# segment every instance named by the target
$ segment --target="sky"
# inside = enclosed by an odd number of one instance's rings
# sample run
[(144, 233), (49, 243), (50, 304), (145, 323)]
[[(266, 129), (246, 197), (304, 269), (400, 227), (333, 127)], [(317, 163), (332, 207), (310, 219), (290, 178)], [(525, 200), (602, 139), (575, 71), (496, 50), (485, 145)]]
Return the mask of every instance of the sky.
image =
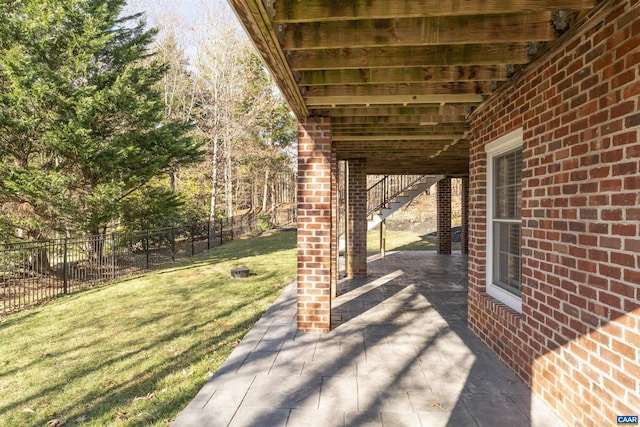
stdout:
[(165, 28), (174, 28), (179, 45), (184, 48), (189, 57), (196, 57), (198, 47), (211, 31), (215, 31), (212, 23), (221, 18), (226, 22), (237, 22), (237, 18), (230, 9), (226, 0), (128, 0), (126, 13), (145, 12), (149, 26), (158, 26), (161, 30)]

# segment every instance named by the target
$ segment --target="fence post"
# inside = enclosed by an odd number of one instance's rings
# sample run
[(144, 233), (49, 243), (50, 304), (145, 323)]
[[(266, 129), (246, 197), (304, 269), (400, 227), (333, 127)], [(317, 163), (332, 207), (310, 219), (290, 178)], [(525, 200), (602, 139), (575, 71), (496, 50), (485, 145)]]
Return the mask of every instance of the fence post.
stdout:
[(224, 244), (223, 243), (223, 221), (224, 220), (220, 219), (220, 245)]
[(64, 238), (63, 249), (63, 293), (66, 295), (68, 292), (68, 263), (67, 259), (68, 255), (68, 238), (66, 237)]
[(112, 279), (115, 279), (115, 258), (116, 254), (115, 239), (115, 234), (113, 231), (111, 234), (111, 243), (112, 249), (111, 253), (112, 257), (111, 272)]
[(146, 260), (146, 269), (149, 269), (150, 267), (150, 261), (149, 238), (149, 230), (147, 227), (146, 234), (145, 250)]
[(387, 177), (386, 175), (383, 179), (382, 192), (382, 199), (383, 207), (386, 207), (387, 205), (387, 188), (386, 190), (387, 184)]
[(230, 229), (231, 233), (231, 241), (235, 240), (234, 239), (234, 226), (235, 226), (234, 222), (234, 217), (233, 215), (230, 219), (231, 221), (231, 225)]
[(173, 225), (171, 228), (170, 240), (171, 238), (171, 247), (172, 251), (171, 256), (172, 261), (175, 261), (175, 231)]

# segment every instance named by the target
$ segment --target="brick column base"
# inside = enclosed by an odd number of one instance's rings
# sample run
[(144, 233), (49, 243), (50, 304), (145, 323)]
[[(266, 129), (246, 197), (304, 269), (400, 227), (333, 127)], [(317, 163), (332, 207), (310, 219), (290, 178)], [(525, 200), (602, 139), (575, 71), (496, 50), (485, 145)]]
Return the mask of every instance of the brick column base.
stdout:
[(451, 178), (447, 177), (438, 182), (437, 195), (437, 236), (438, 254), (451, 254)]
[(349, 229), (347, 247), (347, 276), (353, 278), (363, 278), (367, 276), (367, 220), (366, 216), (367, 206), (367, 192), (366, 163), (366, 159), (351, 159), (349, 162), (349, 175), (348, 190), (349, 194), (348, 217), (348, 225)]
[(298, 182), (297, 197), (298, 219), (297, 245), (298, 251), (297, 280), (298, 280), (297, 311), (298, 330), (312, 332), (328, 332), (330, 328), (332, 268), (332, 201), (332, 148), (330, 118), (317, 118), (298, 123)]

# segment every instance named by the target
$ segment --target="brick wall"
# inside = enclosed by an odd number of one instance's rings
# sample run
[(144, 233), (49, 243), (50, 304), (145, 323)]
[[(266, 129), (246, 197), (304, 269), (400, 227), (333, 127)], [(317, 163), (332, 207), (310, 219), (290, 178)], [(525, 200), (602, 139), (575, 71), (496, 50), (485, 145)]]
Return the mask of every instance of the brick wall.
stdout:
[(351, 159), (349, 162), (349, 171), (348, 175), (349, 179), (348, 188), (349, 194), (348, 215), (347, 219), (349, 229), (347, 247), (347, 255), (350, 259), (346, 262), (347, 268), (346, 275), (352, 278), (363, 278), (367, 276), (367, 188), (366, 159)]
[(298, 125), (298, 188), (297, 192), (298, 224), (297, 240), (298, 254), (297, 279), (298, 285), (298, 301), (297, 314), (298, 328), (303, 331), (329, 331), (330, 325), (332, 271), (335, 248), (335, 230), (333, 217), (335, 213), (332, 186), (335, 186), (335, 152), (332, 148), (331, 129), (329, 118), (308, 119)]
[[(575, 35), (568, 35), (560, 47), (544, 57), (496, 94), (472, 117), (470, 167), (469, 321), (472, 329), (510, 366), (571, 425), (597, 426), (614, 425), (616, 414), (640, 414), (640, 15), (640, 0), (608, 1)], [(485, 294), (486, 237), (486, 144), (521, 126), (523, 131), (522, 280), (522, 314), (517, 313)]]
[(438, 254), (451, 254), (451, 178), (447, 177), (438, 181), (437, 188), (437, 238)]

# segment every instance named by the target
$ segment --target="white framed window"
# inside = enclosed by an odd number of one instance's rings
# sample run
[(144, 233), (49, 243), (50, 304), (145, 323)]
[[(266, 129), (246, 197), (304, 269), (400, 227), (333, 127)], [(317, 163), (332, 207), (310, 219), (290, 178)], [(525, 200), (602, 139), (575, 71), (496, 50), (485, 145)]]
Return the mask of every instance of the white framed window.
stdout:
[(487, 278), (486, 293), (521, 313), (521, 224), (522, 188), (522, 155), (523, 133), (522, 129), (518, 129), (486, 145), (487, 163), (487, 262), (486, 268)]

